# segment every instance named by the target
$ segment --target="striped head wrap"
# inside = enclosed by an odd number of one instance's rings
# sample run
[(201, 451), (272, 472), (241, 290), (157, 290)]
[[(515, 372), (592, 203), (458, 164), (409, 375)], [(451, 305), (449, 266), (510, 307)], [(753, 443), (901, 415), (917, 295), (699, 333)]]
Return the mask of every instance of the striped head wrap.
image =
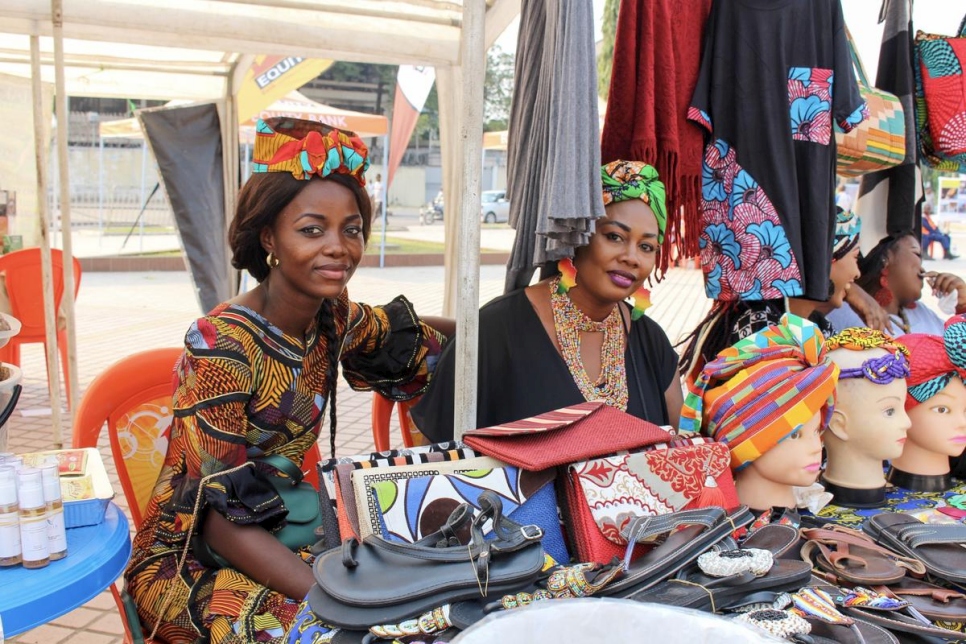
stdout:
[(717, 358), (706, 365), (697, 379), (689, 388), (681, 415), (681, 429), (687, 431), (703, 431), (716, 441), (727, 444), (731, 452), (731, 468), (736, 471), (745, 467), (786, 438), (818, 413), (822, 411), (822, 426), (826, 426), (832, 411), (839, 368), (828, 359), (821, 331), (811, 322), (791, 314), (785, 314), (778, 325), (768, 327), (739, 341), (718, 354)]
[(907, 411), (934, 396), (947, 386), (953, 377), (958, 376), (966, 383), (966, 315), (956, 315), (946, 321), (944, 334), (940, 336), (925, 334), (907, 334), (898, 339), (909, 348), (911, 356), (911, 372), (907, 381), (908, 389), (905, 407)]
[(889, 336), (877, 330), (856, 327), (846, 329), (826, 340), (826, 351), (830, 352), (840, 349), (859, 351), (871, 349), (882, 349), (889, 353), (865, 361), (859, 367), (840, 370), (839, 379), (864, 378), (876, 384), (887, 384), (898, 378), (908, 378), (910, 373), (909, 350)]
[(654, 167), (642, 162), (617, 160), (602, 166), (601, 171), (603, 190), (603, 201), (605, 205), (636, 199), (642, 200), (653, 212), (658, 222), (658, 243), (663, 243), (667, 220), (665, 187)]
[(253, 173), (276, 172), (290, 172), (296, 179), (307, 180), (315, 176), (324, 178), (332, 174), (343, 174), (353, 177), (361, 186), (365, 186), (365, 173), (369, 167), (368, 150), (362, 139), (352, 132), (337, 129), (319, 122), (283, 117), (276, 117), (263, 120), (259, 119), (256, 124), (256, 135), (253, 153)]
[(837, 206), (836, 222), (834, 234), (832, 258), (836, 260), (842, 259), (858, 245), (861, 228), (861, 220), (853, 211), (847, 211)]

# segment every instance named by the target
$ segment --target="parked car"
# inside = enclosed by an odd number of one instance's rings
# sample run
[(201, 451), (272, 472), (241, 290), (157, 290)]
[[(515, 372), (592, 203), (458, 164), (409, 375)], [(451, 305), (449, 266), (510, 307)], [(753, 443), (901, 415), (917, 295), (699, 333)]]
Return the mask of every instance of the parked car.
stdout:
[(498, 223), (507, 222), (509, 218), (509, 202), (506, 197), (506, 192), (502, 190), (492, 190), (482, 192), (481, 217), (482, 223)]

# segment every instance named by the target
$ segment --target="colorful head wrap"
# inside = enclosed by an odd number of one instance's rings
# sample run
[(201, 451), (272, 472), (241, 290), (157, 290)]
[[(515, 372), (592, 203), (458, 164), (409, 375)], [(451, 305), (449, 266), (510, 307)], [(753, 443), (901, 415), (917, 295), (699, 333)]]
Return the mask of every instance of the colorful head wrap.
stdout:
[(658, 225), (658, 242), (663, 243), (667, 220), (665, 187), (654, 167), (642, 162), (618, 160), (602, 166), (601, 171), (604, 204), (617, 203), (634, 199), (639, 199), (649, 206), (655, 215)]
[(368, 150), (363, 140), (352, 132), (340, 130), (318, 122), (282, 117), (276, 117), (257, 121), (253, 157), (253, 173), (276, 172), (290, 172), (296, 179), (307, 180), (315, 176), (324, 178), (332, 174), (342, 174), (352, 176), (361, 186), (365, 186), (365, 173), (369, 167)]
[(946, 321), (943, 336), (924, 334), (907, 334), (898, 339), (907, 346), (911, 354), (911, 372), (907, 382), (908, 389), (905, 407), (907, 411), (934, 396), (947, 386), (954, 376), (959, 376), (966, 384), (966, 315), (956, 315)]
[(853, 212), (837, 207), (836, 222), (834, 236), (832, 256), (834, 260), (839, 260), (843, 258), (858, 245), (861, 228), (861, 219)]
[(840, 349), (859, 351), (871, 349), (883, 349), (889, 353), (864, 361), (860, 367), (840, 370), (839, 379), (864, 378), (876, 384), (884, 385), (900, 378), (906, 378), (910, 375), (909, 350), (889, 336), (879, 331), (866, 328), (848, 328), (826, 340), (826, 350), (830, 352)]
[(821, 332), (812, 322), (791, 314), (785, 314), (778, 325), (768, 327), (739, 341), (718, 354), (717, 358), (706, 365), (697, 379), (689, 388), (681, 416), (681, 430), (698, 431), (702, 429), (716, 441), (727, 444), (731, 452), (731, 468), (736, 471), (745, 467), (786, 438), (821, 411), (822, 425), (826, 426), (832, 411), (839, 368), (828, 359)]

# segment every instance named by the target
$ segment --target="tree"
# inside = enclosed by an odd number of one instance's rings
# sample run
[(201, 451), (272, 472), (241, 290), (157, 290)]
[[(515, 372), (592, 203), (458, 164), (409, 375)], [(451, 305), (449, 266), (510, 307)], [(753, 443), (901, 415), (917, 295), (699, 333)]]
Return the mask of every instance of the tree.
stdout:
[(515, 58), (514, 54), (504, 52), (497, 44), (488, 51), (484, 87), (484, 131), (495, 131), (507, 129), (514, 86), (514, 76)]
[(616, 28), (620, 3), (619, 0), (606, 0), (603, 11), (602, 32), (602, 40), (598, 51), (597, 60), (598, 82), (598, 95), (606, 101), (608, 97), (612, 70), (613, 57), (616, 33)]

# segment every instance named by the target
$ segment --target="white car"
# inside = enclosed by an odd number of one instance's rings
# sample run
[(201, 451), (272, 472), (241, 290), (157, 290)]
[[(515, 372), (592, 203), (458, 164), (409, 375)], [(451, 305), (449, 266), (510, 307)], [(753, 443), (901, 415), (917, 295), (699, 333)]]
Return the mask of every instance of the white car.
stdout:
[(509, 218), (509, 201), (507, 200), (505, 191), (501, 190), (492, 190), (482, 192), (482, 201), (480, 214), (482, 223), (490, 223), (507, 222)]

